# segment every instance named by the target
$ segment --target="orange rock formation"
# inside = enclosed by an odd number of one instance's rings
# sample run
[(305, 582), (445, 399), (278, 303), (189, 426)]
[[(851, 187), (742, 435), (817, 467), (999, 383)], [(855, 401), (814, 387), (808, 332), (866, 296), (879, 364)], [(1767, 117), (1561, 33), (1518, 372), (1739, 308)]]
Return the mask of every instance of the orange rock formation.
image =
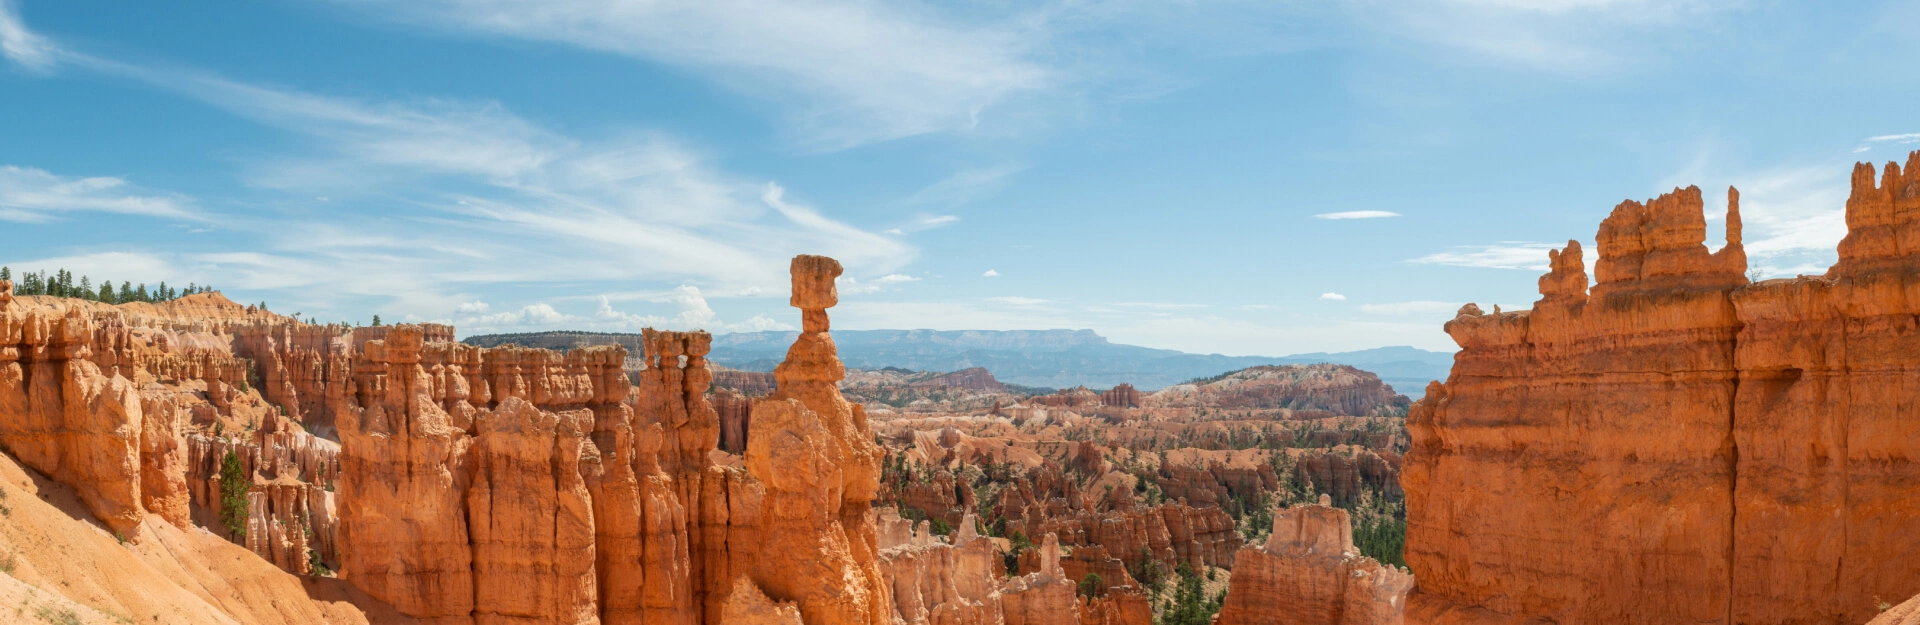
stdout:
[(1590, 291), (1577, 242), (1551, 255), (1552, 270), (1539, 281), (1542, 298), (1531, 311), (1484, 313), (1470, 304), (1446, 328), (1462, 348), (1447, 384), (1434, 384), (1408, 417), (1414, 443), (1403, 478), (1410, 510), (1406, 560), (1421, 581), (1411, 606), (1416, 619), (1445, 622), (1539, 618), (1565, 623), (1860, 623), (1878, 614), (1875, 597), (1905, 597), (1920, 592), (1920, 571), (1899, 555), (1920, 552), (1911, 504), (1920, 475), (1920, 427), (1906, 408), (1920, 374), (1920, 340), (1911, 328), (1920, 307), (1920, 250), (1906, 242), (1920, 237), (1920, 152), (1902, 167), (1889, 163), (1877, 184), (1872, 166), (1856, 166), (1838, 262), (1825, 275), (1747, 284), (1737, 192), (1730, 192), (1725, 248), (1708, 253), (1700, 191), (1688, 187), (1644, 204), (1624, 202), (1600, 225), (1596, 283)]
[(1249, 545), (1238, 552), (1230, 588), (1215, 625), (1244, 625), (1285, 622), (1306, 625), (1370, 624), (1402, 624), (1406, 597), (1415, 581), (1407, 572), (1360, 555), (1352, 544), (1349, 512), (1331, 507), (1329, 498), (1323, 494), (1320, 505), (1299, 505), (1276, 513), (1272, 532), (1265, 545)]

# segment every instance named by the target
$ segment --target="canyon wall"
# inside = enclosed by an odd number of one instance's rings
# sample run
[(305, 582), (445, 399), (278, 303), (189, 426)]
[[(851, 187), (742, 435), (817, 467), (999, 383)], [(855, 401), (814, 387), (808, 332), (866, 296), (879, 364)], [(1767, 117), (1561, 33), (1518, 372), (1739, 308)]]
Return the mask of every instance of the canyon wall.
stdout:
[(1877, 614), (1877, 597), (1900, 598), (1920, 592), (1920, 570), (1907, 564), (1920, 549), (1920, 523), (1909, 509), (1920, 475), (1920, 426), (1911, 417), (1912, 398), (1920, 395), (1920, 335), (1913, 324), (1920, 300), (1920, 153), (1905, 168), (1889, 163), (1877, 181), (1870, 165), (1855, 168), (1838, 262), (1826, 274), (1748, 284), (1737, 193), (1729, 191), (1725, 247), (1708, 252), (1702, 197), (1693, 187), (1645, 203), (1623, 202), (1601, 225), (1591, 291), (1578, 243), (1553, 253), (1533, 310), (1486, 313), (1469, 304), (1445, 329), (1462, 348), (1446, 384), (1434, 383), (1408, 416), (1413, 442), (1402, 478), (1408, 501), (1407, 561), (1421, 582), (1409, 608), (1415, 621), (1486, 622), (1536, 618), (1565, 623), (1861, 623)]

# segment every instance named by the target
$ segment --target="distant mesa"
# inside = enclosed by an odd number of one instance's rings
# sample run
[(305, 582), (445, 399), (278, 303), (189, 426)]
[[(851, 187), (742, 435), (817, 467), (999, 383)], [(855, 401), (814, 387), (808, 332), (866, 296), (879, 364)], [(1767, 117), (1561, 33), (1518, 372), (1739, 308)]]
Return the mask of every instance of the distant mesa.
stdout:
[[(834, 334), (842, 359), (849, 368), (865, 370), (896, 368), (920, 372), (956, 372), (977, 367), (989, 370), (1001, 383), (1045, 389), (1084, 387), (1105, 389), (1126, 383), (1147, 393), (1195, 379), (1260, 365), (1331, 363), (1349, 365), (1374, 373), (1397, 392), (1418, 398), (1429, 382), (1445, 379), (1454, 355), (1408, 347), (1387, 347), (1339, 353), (1309, 353), (1275, 357), (1199, 354), (1113, 343), (1091, 330), (1028, 330), (1006, 331), (966, 330), (835, 330)], [(795, 332), (771, 331), (715, 335), (711, 361), (725, 367), (745, 371), (770, 371), (784, 356), (784, 350), (799, 334)], [(467, 344), (485, 347), (509, 344), (562, 350), (593, 345), (621, 344), (637, 350), (638, 334), (557, 331), (532, 333), (477, 335), (464, 339)]]

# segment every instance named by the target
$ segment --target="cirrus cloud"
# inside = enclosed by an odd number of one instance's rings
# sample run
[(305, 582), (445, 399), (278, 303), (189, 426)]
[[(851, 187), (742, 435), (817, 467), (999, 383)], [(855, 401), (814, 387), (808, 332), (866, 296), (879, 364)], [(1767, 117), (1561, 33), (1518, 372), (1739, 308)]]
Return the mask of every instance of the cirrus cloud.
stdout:
[(1402, 216), (1398, 213), (1379, 210), (1361, 210), (1359, 211), (1351, 211), (1317, 214), (1313, 217), (1320, 219), (1334, 220), (1367, 219), (1388, 218)]

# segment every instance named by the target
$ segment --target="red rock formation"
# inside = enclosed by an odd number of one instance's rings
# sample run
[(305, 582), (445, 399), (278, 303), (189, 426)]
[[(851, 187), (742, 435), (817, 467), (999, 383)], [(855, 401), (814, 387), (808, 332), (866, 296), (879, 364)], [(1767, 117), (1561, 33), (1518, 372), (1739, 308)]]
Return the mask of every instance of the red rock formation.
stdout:
[(1733, 401), (1731, 444), (1737, 454), (1734, 506), (1731, 619), (1737, 622), (1861, 622), (1876, 615), (1877, 596), (1892, 599), (1920, 593), (1920, 570), (1912, 566), (1911, 555), (1920, 552), (1920, 523), (1912, 512), (1920, 477), (1920, 422), (1914, 419), (1912, 401), (1920, 387), (1920, 341), (1912, 328), (1920, 303), (1912, 295), (1920, 285), (1920, 251), (1911, 242), (1920, 230), (1920, 151), (1909, 156), (1905, 169), (1888, 162), (1877, 184), (1872, 166), (1857, 164), (1845, 213), (1850, 232), (1839, 245), (1839, 260), (1824, 276), (1764, 282), (1731, 294), (1742, 324), (1733, 354), (1740, 380)]
[(1054, 534), (1046, 534), (1038, 550), (1040, 570), (1011, 580), (1002, 592), (1005, 618), (1005, 625), (1050, 625), (1075, 623), (1079, 622), (1077, 583), (1067, 578), (1060, 562), (1061, 556), (1059, 542)]
[(833, 281), (842, 271), (837, 261), (814, 255), (794, 258), (792, 305), (803, 310), (803, 331), (776, 372), (779, 391), (753, 406), (754, 434), (747, 439), (746, 469), (766, 488), (760, 521), (760, 544), (749, 574), (755, 584), (772, 599), (796, 602), (806, 622), (817, 625), (888, 622), (889, 595), (880, 569), (875, 525), (868, 511), (879, 487), (881, 451), (874, 441), (861, 406), (844, 401), (835, 384), (844, 377), (844, 368), (837, 358), (825, 309), (838, 303)]
[(1101, 398), (1102, 404), (1106, 406), (1129, 408), (1139, 408), (1142, 404), (1142, 394), (1129, 384), (1122, 383), (1102, 393)]
[(1325, 494), (1319, 505), (1300, 505), (1275, 513), (1273, 531), (1265, 545), (1246, 547), (1239, 552), (1226, 599), (1215, 625), (1243, 625), (1284, 622), (1304, 625), (1397, 624), (1404, 622), (1405, 599), (1415, 579), (1404, 571), (1360, 555), (1352, 544), (1350, 518), (1345, 510), (1330, 507)]
[(1034, 396), (1026, 401), (1029, 406), (1042, 406), (1054, 408), (1087, 408), (1098, 407), (1102, 405), (1102, 396), (1082, 386), (1069, 389), (1063, 389), (1054, 394)]
[(1171, 386), (1155, 393), (1144, 403), (1157, 407), (1184, 407), (1203, 406), (1212, 409), (1265, 409), (1324, 410), (1334, 414), (1363, 416), (1405, 410), (1411, 401), (1381, 382), (1375, 374), (1346, 365), (1314, 364), (1301, 365), (1257, 366), (1224, 374), (1217, 380)]
[(1907, 599), (1898, 605), (1889, 607), (1869, 621), (1866, 625), (1915, 625), (1920, 624), (1920, 597)]
[(1920, 232), (1918, 152), (1902, 168), (1890, 163), (1876, 184), (1873, 167), (1856, 167), (1839, 261), (1826, 275), (1746, 285), (1736, 194), (1730, 193), (1726, 248), (1708, 254), (1699, 191), (1689, 188), (1647, 203), (1624, 203), (1601, 225), (1596, 285), (1588, 293), (1577, 244), (1554, 256), (1534, 310), (1486, 315), (1470, 305), (1446, 329), (1463, 348), (1447, 384), (1435, 384), (1408, 418), (1414, 441), (1403, 479), (1409, 508), (1408, 562), (1421, 580), (1412, 608), (1421, 618), (1466, 620), (1475, 615), (1577, 622), (1861, 622), (1876, 615), (1875, 599), (1920, 593), (1920, 572), (1898, 555), (1920, 551), (1920, 539), (1907, 513), (1920, 473), (1909, 459), (1920, 457), (1920, 436), (1904, 408), (1920, 366), (1910, 321), (1920, 308), (1907, 293), (1919, 284), (1920, 252), (1903, 242)]
[(1133, 586), (1107, 588), (1104, 595), (1082, 604), (1079, 613), (1079, 624), (1084, 625), (1152, 625), (1153, 613), (1150, 600), (1144, 591)]
[(728, 389), (750, 397), (762, 397), (770, 394), (776, 390), (776, 380), (771, 372), (746, 371), (714, 367), (713, 386), (718, 389)]
[[(20, 461), (74, 488), (94, 515), (115, 532), (131, 535), (146, 514), (144, 500), (167, 501), (174, 497), (168, 490), (179, 486), (172, 474), (155, 475), (151, 490), (143, 484), (142, 451), (165, 455), (178, 452), (163, 439), (143, 450), (144, 421), (141, 396), (126, 376), (104, 374), (89, 358), (97, 337), (93, 317), (80, 308), (31, 307), (8, 297), (9, 304), (0, 310), (0, 442)], [(155, 434), (163, 434), (177, 416), (171, 413), (159, 417)], [(155, 457), (155, 471), (170, 461)], [(178, 523), (180, 510), (166, 511)]]
[[(472, 426), (476, 404), (485, 405), (491, 397), (485, 381), (473, 387), (461, 384), (466, 375), (479, 373), (479, 349), (455, 345), (429, 352), (438, 360), (423, 362), (422, 334), (403, 327), (370, 344), (353, 365), (359, 409), (337, 415), (342, 444), (340, 539), (343, 573), (356, 586), (410, 616), (433, 622), (470, 623), (474, 609), (473, 553), (464, 493), (471, 477), (468, 428)], [(429, 366), (441, 374), (429, 374)]]
[(916, 533), (910, 521), (903, 520), (890, 508), (879, 511), (878, 529), (882, 570), (890, 585), (893, 622), (911, 625), (945, 624), (958, 625), (984, 625), (1002, 622), (1000, 589), (1003, 566), (1001, 557), (990, 542), (977, 536), (973, 529), (974, 519), (970, 515), (963, 520), (952, 544), (940, 542), (923, 527)]
[(508, 397), (489, 413), (475, 419), (476, 437), (471, 453), (472, 477), (465, 496), (472, 544), (476, 623), (535, 621), (549, 623), (597, 623), (594, 521), (590, 497), (581, 474), (584, 462), (598, 463), (599, 458), (584, 438), (591, 430), (594, 415), (587, 409), (553, 412), (542, 411), (520, 397)]
[(1076, 548), (1097, 544), (1129, 566), (1138, 566), (1148, 557), (1157, 560), (1166, 571), (1184, 563), (1196, 571), (1208, 566), (1228, 567), (1243, 541), (1227, 513), (1217, 507), (1193, 507), (1179, 501), (1153, 506), (1135, 503), (1109, 506), (1098, 505), (1084, 494), (1072, 479), (1045, 468), (1029, 473), (1027, 483), (1016, 483), (1001, 493), (997, 505), (989, 509), (988, 516), (1006, 519), (1006, 533), (1020, 532), (1030, 536), (1054, 534), (1061, 543)]
[(926, 388), (958, 388), (982, 392), (1002, 393), (1011, 390), (1006, 385), (1000, 382), (984, 367), (974, 367), (941, 375), (930, 379), (913, 383), (912, 386)]
[(1597, 285), (1587, 294), (1578, 245), (1552, 257), (1553, 271), (1541, 280), (1542, 299), (1532, 311), (1485, 315), (1466, 309), (1446, 329), (1462, 346), (1452, 377), (1408, 417), (1415, 443), (1404, 476), (1409, 510), (1408, 561), (1421, 581), (1422, 596), (1499, 612), (1582, 622), (1705, 622), (1725, 618), (1729, 593), (1734, 450), (1728, 445), (1735, 387), (1733, 339), (1740, 326), (1728, 292), (1746, 282), (1735, 235), (1717, 256), (1706, 252), (1700, 193), (1692, 187), (1649, 203), (1622, 203), (1601, 226)]
[(751, 422), (751, 401), (745, 396), (730, 390), (723, 389), (712, 394), (708, 399), (715, 409), (720, 425), (720, 439), (719, 448), (731, 453), (738, 454), (743, 452)]

